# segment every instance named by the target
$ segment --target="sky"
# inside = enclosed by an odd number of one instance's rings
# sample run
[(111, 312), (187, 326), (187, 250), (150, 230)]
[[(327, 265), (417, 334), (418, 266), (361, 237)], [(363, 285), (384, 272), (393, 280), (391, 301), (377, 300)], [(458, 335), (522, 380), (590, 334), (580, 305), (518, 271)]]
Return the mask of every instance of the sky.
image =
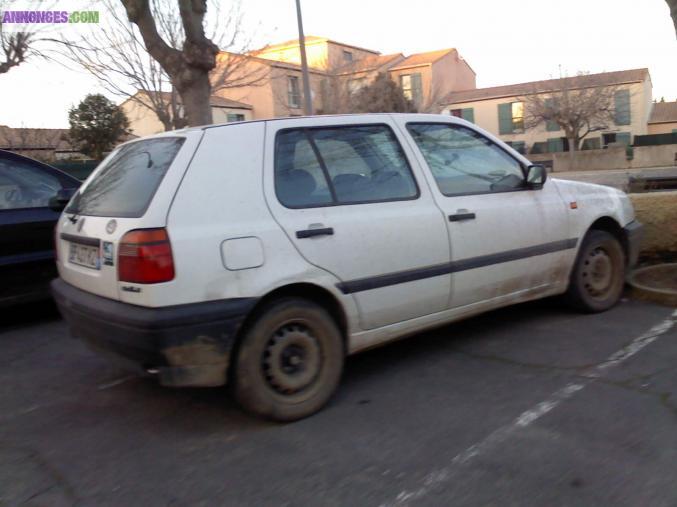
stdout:
[[(653, 95), (655, 99), (677, 100), (677, 40), (666, 0), (406, 0), (302, 0), (305, 33), (379, 51), (385, 54), (402, 52), (408, 54), (450, 47), (457, 48), (476, 73), (478, 87), (517, 83), (575, 74), (582, 71), (592, 73), (645, 67), (649, 68), (653, 85)], [(103, 91), (95, 80), (82, 71), (71, 70), (53, 62), (33, 59), (0, 76), (0, 126), (63, 128), (68, 126), (67, 111), (87, 94)], [(295, 0), (240, 0), (244, 18), (243, 28), (252, 40), (251, 47), (297, 38)], [(123, 99), (108, 95), (118, 103)]]

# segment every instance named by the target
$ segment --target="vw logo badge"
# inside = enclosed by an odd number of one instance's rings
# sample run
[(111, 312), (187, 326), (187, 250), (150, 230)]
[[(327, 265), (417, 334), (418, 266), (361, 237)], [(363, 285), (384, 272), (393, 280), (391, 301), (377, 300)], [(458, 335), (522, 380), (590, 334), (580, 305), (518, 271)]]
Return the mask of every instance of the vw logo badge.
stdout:
[(81, 218), (78, 223), (77, 226), (77, 231), (80, 232), (81, 232), (82, 229), (84, 224), (85, 220), (84, 218)]
[(116, 229), (117, 225), (117, 223), (115, 219), (113, 219), (109, 221), (106, 226), (106, 231), (108, 234), (112, 234)]

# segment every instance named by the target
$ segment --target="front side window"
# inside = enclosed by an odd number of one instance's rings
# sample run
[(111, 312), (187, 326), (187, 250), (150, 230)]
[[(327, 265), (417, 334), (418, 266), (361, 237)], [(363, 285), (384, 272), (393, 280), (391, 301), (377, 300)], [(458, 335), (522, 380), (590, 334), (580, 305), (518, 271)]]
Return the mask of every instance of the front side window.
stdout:
[(143, 216), (163, 178), (183, 143), (184, 138), (168, 137), (135, 142), (122, 146), (106, 163), (104, 167), (73, 198), (66, 212), (82, 215), (124, 217), (137, 218)]
[(465, 194), (476, 194), (509, 191), (525, 188), (523, 171), (520, 163), (488, 139), (476, 132), (461, 126), (436, 123), (429, 124), (408, 124), (408, 129), (422, 153), (442, 193), (447, 196)]
[(0, 158), (0, 210), (13, 209), (47, 207), (50, 199), (63, 187), (57, 178), (39, 167), (28, 162), (9, 158)]
[(388, 127), (380, 125), (294, 129), (282, 131), (277, 135), (275, 151), (275, 187), (278, 198), (283, 205), (294, 208), (399, 200), (417, 198), (418, 190), (408, 163), (396, 138)]
[(300, 94), (299, 81), (297, 76), (288, 76), (288, 103), (289, 107), (294, 108), (299, 108), (301, 100)]

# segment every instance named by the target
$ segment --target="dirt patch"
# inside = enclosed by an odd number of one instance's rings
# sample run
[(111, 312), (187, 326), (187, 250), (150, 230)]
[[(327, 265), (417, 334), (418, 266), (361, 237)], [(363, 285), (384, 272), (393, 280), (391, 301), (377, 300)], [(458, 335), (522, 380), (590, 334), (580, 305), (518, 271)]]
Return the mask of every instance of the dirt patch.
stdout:
[(658, 258), (666, 258), (677, 253), (677, 191), (665, 191), (663, 192), (635, 193), (629, 195), (635, 209), (637, 219), (645, 225), (645, 233), (641, 248), (641, 257)]

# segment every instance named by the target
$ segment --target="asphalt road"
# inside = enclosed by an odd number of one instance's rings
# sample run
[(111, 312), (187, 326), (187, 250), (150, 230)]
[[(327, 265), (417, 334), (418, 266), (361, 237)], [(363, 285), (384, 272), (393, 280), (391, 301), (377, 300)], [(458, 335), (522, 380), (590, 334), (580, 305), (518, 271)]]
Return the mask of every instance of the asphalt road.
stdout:
[(263, 422), (241, 414), (224, 390), (174, 390), (158, 387), (151, 379), (132, 378), (69, 337), (65, 326), (49, 306), (5, 311), (0, 319), (0, 505), (158, 506), (213, 505), (238, 506), (378, 506), (382, 505), (453, 506), (517, 505), (522, 506), (677, 506), (677, 316), (672, 309), (628, 300), (604, 315), (580, 315), (561, 308), (556, 301), (544, 301), (501, 310), (350, 358), (340, 391), (327, 408), (316, 416), (286, 426)]

